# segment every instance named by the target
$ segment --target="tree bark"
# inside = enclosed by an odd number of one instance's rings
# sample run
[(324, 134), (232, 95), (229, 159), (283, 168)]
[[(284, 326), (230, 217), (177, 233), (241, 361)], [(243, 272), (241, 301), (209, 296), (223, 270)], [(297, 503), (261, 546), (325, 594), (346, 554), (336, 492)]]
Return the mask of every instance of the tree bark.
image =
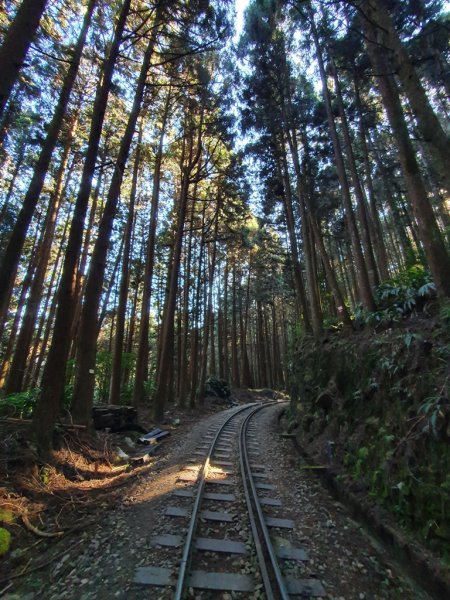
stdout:
[(130, 196), (126, 227), (124, 237), (124, 248), (122, 258), (122, 265), (121, 278), (119, 290), (119, 297), (112, 359), (110, 389), (109, 394), (109, 403), (113, 405), (119, 404), (122, 378), (122, 357), (124, 342), (126, 311), (130, 274), (130, 259), (132, 232), (133, 228), (135, 211), (135, 204), (140, 163), (143, 127), (141, 123), (136, 147)]
[[(11, 234), (0, 268), (0, 329), (4, 320), (12, 291), (26, 235), (43, 188), (45, 179), (65, 116), (70, 97), (78, 71), (89, 27), (97, 0), (90, 0), (76, 45), (70, 59), (70, 65), (64, 78), (58, 101), (51, 121), (48, 127), (47, 134), (35, 166), (32, 177), (17, 219)], [(31, 4), (46, 5), (42, 0), (31, 0)], [(30, 4), (29, 0), (25, 0), (20, 7), (19, 13), (24, 4)], [(0, 72), (2, 72), (2, 62), (0, 49)], [(1, 84), (0, 86), (0, 103), (2, 97)]]
[(388, 262), (379, 213), (377, 206), (375, 192), (373, 184), (372, 175), (367, 139), (367, 131), (364, 119), (358, 79), (354, 73), (354, 84), (356, 104), (359, 122), (359, 136), (363, 157), (366, 185), (371, 215), (371, 221), (373, 225), (373, 236), (375, 247), (375, 251), (377, 258), (377, 262), (381, 280), (385, 280), (389, 278)]
[(287, 136), (296, 178), (296, 185), (301, 222), (301, 231), (304, 247), (306, 270), (306, 274), (311, 312), (311, 320), (313, 333), (317, 338), (320, 334), (322, 329), (323, 319), (318, 291), (317, 280), (313, 262), (313, 243), (310, 229), (310, 225), (305, 204), (305, 192), (302, 173), (298, 153), (298, 147), (294, 132), (289, 132)]
[(236, 265), (233, 265), (232, 272), (232, 308), (231, 331), (231, 377), (233, 385), (240, 388), (240, 375), (238, 355), (238, 344), (237, 321), (237, 301), (236, 294), (237, 296), (236, 269)]
[[(386, 67), (388, 68), (386, 57), (390, 54), (392, 62), (417, 123), (418, 128), (433, 158), (441, 179), (441, 183), (450, 195), (450, 138), (442, 126), (430, 103), (424, 88), (407, 52), (400, 39), (386, 5), (385, 0), (363, 0), (361, 7), (363, 27), (368, 34), (366, 41), (372, 48), (376, 45), (383, 53)], [(387, 77), (389, 71), (385, 69), (384, 72)], [(379, 71), (380, 76), (384, 71)]]
[[(204, 269), (203, 264), (206, 251), (205, 236), (205, 227), (206, 203), (203, 203), (203, 207), (201, 215), (201, 219), (199, 252), (197, 262), (197, 279), (195, 287), (195, 297), (193, 309), (192, 330), (191, 353), (190, 378), (190, 409), (195, 406), (198, 393), (199, 373), (198, 374), (199, 351), (201, 344), (201, 332), (200, 328), (202, 305), (202, 284)], [(200, 168), (200, 160), (196, 180), (197, 183)], [(197, 195), (195, 191), (194, 197)]]
[(336, 96), (344, 141), (344, 144), (354, 192), (356, 197), (361, 235), (362, 242), (369, 280), (373, 289), (379, 285), (380, 280), (375, 260), (374, 251), (370, 233), (369, 218), (364, 191), (363, 191), (357, 169), (348, 122), (343, 100), (340, 81), (334, 63), (330, 61), (331, 72), (334, 80)]
[(168, 380), (171, 362), (173, 355), (173, 346), (170, 331), (173, 327), (176, 304), (182, 245), (187, 206), (189, 188), (191, 181), (191, 173), (198, 163), (200, 159), (202, 146), (201, 139), (203, 123), (203, 112), (200, 118), (196, 147), (194, 149), (193, 131), (187, 132), (188, 138), (187, 161), (181, 166), (182, 176), (180, 194), (178, 204), (177, 222), (167, 301), (163, 317), (161, 339), (162, 345), (160, 355), (158, 381), (154, 397), (155, 419), (162, 420), (166, 403), (169, 395), (171, 382)]
[(141, 305), (135, 378), (133, 390), (133, 406), (138, 407), (144, 399), (145, 395), (144, 383), (146, 378), (149, 344), (148, 338), (149, 334), (150, 305), (152, 289), (157, 224), (159, 201), (161, 172), (161, 168), (163, 157), (163, 146), (170, 105), (171, 93), (169, 89), (164, 109), (158, 145), (153, 172), (153, 182), (150, 217), (143, 286), (143, 293)]
[(64, 387), (66, 364), (71, 342), (70, 335), (75, 306), (75, 282), (76, 267), (82, 242), (84, 222), (89, 200), (95, 168), (103, 122), (115, 64), (118, 56), (121, 40), (130, 6), (131, 0), (124, 0), (116, 25), (115, 33), (96, 94), (87, 150), (68, 241), (60, 283), (57, 294), (57, 308), (52, 340), (41, 382), (41, 392), (37, 401), (33, 419), (33, 425), (39, 450), (43, 454), (49, 454), (52, 449), (52, 439), (53, 431), (59, 409)]
[(314, 19), (314, 15), (310, 6), (308, 9), (310, 23), (316, 51), (322, 85), (322, 89), (330, 132), (332, 140), (336, 165), (340, 184), (347, 225), (350, 236), (351, 245), (357, 271), (357, 284), (362, 303), (365, 309), (369, 311), (375, 311), (375, 305), (364, 257), (362, 250), (351, 198), (343, 157), (332, 110), (330, 94), (327, 84), (327, 80), (320, 41)]
[(366, 41), (366, 45), (398, 149), (400, 162), (408, 193), (418, 225), (421, 239), (429, 266), (440, 298), (450, 297), (450, 257), (447, 251), (425, 188), (412, 143), (410, 139), (397, 87), (393, 77), (389, 74), (387, 62), (383, 48), (380, 44), (379, 35), (375, 26), (365, 19), (361, 19)]
[[(55, 184), (55, 189), (52, 195), (47, 214), (43, 237), (37, 251), (38, 261), (31, 285), (21, 326), (17, 341), (11, 366), (6, 385), (6, 395), (22, 391), (23, 380), (29, 349), (36, 323), (37, 316), (42, 293), (42, 289), (48, 265), (56, 225), (56, 221), (61, 201), (64, 196), (63, 191), (64, 176), (69, 159), (69, 155), (77, 123), (77, 117), (75, 117), (66, 136), (65, 145)], [(68, 174), (68, 179), (72, 176), (73, 165)]]
[(293, 269), (293, 275), (297, 299), (303, 319), (305, 330), (309, 334), (312, 330), (302, 273), (295, 227), (295, 223), (291, 188), (285, 151), (283, 146), (280, 150), (279, 162), (278, 166), (280, 177), (283, 183), (284, 189), (283, 198), (285, 215), (292, 257)]
[(73, 399), (73, 415), (76, 422), (86, 425), (90, 424), (95, 384), (96, 338), (96, 326), (99, 302), (101, 295), (107, 256), (113, 224), (115, 218), (120, 191), (131, 145), (144, 96), (146, 80), (158, 33), (161, 16), (161, 4), (157, 12), (150, 37), (141, 67), (134, 96), (133, 104), (121, 142), (102, 217), (99, 226), (96, 241), (92, 255), (87, 281), (80, 326), (77, 367)]
[(48, 0), (22, 0), (14, 19), (5, 35), (3, 42), (0, 48), (0, 73), (2, 74), (0, 86), (0, 117), (3, 114), (5, 107), (24, 61), (29, 48), (38, 28), (43, 13), (47, 4)]

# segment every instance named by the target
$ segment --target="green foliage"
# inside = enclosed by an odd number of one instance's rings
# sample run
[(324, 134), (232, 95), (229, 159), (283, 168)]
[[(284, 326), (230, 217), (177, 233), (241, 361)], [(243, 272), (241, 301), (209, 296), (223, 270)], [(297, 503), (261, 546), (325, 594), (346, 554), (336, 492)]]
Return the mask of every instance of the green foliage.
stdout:
[(446, 300), (448, 301), (445, 301), (441, 302), (440, 309), (440, 315), (441, 321), (446, 327), (450, 329), (450, 301)]
[[(448, 365), (450, 350), (448, 331), (444, 326), (436, 326), (430, 336), (428, 328), (421, 329), (415, 321), (374, 335), (360, 334), (328, 336), (326, 344), (315, 344), (310, 340), (300, 339), (291, 361), (292, 418), (300, 421), (300, 431), (304, 431), (305, 443), (323, 443), (323, 448), (332, 439), (335, 443), (335, 460), (341, 460), (347, 478), (359, 481), (370, 496), (390, 509), (396, 516), (397, 522), (443, 554), (450, 556), (450, 444), (450, 415)], [(325, 414), (317, 400), (323, 391), (332, 387), (334, 399), (330, 409)]]
[(403, 339), (405, 346), (409, 349), (415, 340), (416, 341), (422, 341), (423, 337), (419, 334), (411, 332), (408, 331), (404, 336)]
[(375, 293), (376, 311), (370, 312), (364, 311), (359, 304), (355, 310), (354, 319), (358, 322), (373, 326), (380, 325), (391, 325), (400, 321), (403, 317), (420, 308), (424, 302), (436, 296), (436, 288), (428, 271), (420, 264), (416, 264), (392, 278), (380, 284)]
[(435, 296), (435, 285), (432, 281), (429, 272), (425, 270), (422, 265), (414, 265), (379, 286), (376, 293), (376, 301), (378, 306), (387, 308), (402, 315), (414, 310), (417, 304), (418, 298), (423, 298)]
[(14, 522), (14, 513), (10, 510), (8, 509), (0, 508), (0, 522), (10, 524)]
[(354, 466), (353, 473), (356, 478), (359, 478), (364, 470), (369, 456), (369, 449), (366, 447), (360, 447), (357, 452), (357, 459)]
[(6, 529), (2, 527), (0, 527), (0, 556), (2, 556), (6, 554), (9, 550), (11, 543), (11, 536), (10, 532)]
[(450, 404), (447, 400), (440, 396), (432, 396), (427, 398), (418, 410), (418, 414), (422, 416), (425, 420), (424, 430), (431, 432), (435, 439), (439, 440), (441, 432), (442, 425), (445, 424), (445, 415), (450, 412)]
[(41, 482), (45, 486), (49, 484), (51, 472), (51, 468), (47, 466), (43, 466), (45, 467), (42, 467), (39, 474)]
[(0, 415), (18, 418), (31, 418), (38, 395), (40, 391), (37, 387), (30, 390), (10, 395), (4, 398), (0, 398)]

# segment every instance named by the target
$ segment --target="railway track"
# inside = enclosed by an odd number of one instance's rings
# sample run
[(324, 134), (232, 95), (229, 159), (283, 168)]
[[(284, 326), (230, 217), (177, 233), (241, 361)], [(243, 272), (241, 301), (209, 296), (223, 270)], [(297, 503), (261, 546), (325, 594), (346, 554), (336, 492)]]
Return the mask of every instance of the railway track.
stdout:
[(274, 404), (274, 402), (241, 407), (228, 416), (221, 425), (210, 429), (179, 477), (171, 498), (174, 503), (166, 507), (165, 514), (181, 524), (176, 528), (185, 535), (171, 533), (154, 536), (151, 541), (152, 545), (169, 550), (172, 558), (182, 555), (175, 567), (145, 565), (136, 568), (134, 582), (143, 585), (167, 588), (162, 596), (181, 600), (186, 597), (205, 598), (223, 597), (222, 593), (232, 592), (232, 598), (266, 598), (270, 600), (284, 599), (297, 596), (311, 598), (325, 596), (325, 590), (318, 579), (295, 579), (289, 576), (287, 567), (295, 561), (308, 561), (305, 549), (277, 543), (279, 534), (294, 528), (294, 522), (282, 517), (282, 505), (280, 499), (267, 495), (276, 492), (275, 486), (269, 481), (264, 462), (264, 448), (260, 447), (256, 426), (257, 415)]

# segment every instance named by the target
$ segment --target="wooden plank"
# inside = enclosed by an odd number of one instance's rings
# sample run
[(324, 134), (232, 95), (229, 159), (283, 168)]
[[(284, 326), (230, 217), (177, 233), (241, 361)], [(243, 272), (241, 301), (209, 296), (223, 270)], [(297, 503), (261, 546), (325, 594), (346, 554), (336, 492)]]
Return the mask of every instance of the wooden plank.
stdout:
[(133, 582), (137, 584), (161, 586), (168, 586), (171, 582), (171, 578), (173, 574), (173, 570), (168, 568), (149, 566), (136, 567)]
[(277, 499), (278, 498), (263, 497), (259, 497), (259, 500), (260, 504), (264, 505), (273, 506), (280, 506), (282, 505), (281, 500)]
[(323, 586), (319, 580), (313, 579), (306, 579), (298, 580), (291, 577), (286, 577), (285, 579), (288, 593), (295, 596), (310, 597), (326, 597), (326, 592)]
[(165, 514), (166, 516), (179, 517), (188, 517), (189, 513), (187, 509), (182, 508), (178, 507), (170, 506), (166, 508)]
[(247, 552), (245, 544), (241, 542), (223, 539), (215, 538), (198, 538), (195, 542), (196, 549), (206, 551), (210, 551), (219, 553), (242, 554), (246, 554)]
[(258, 482), (254, 484), (257, 489), (268, 490), (274, 490), (275, 488), (275, 486), (271, 484), (261, 483)]
[(309, 558), (306, 552), (302, 549), (290, 547), (280, 547), (276, 549), (276, 554), (279, 559), (293, 560), (300, 561), (308, 561)]
[(183, 544), (183, 540), (181, 535), (176, 535), (167, 534), (163, 535), (156, 535), (151, 538), (151, 544), (156, 546), (179, 547)]
[(200, 518), (207, 520), (215, 521), (228, 522), (232, 522), (234, 518), (233, 514), (225, 512), (207, 511), (205, 510), (200, 513)]
[(174, 495), (180, 497), (184, 497), (193, 498), (194, 496), (194, 492), (191, 490), (185, 489), (181, 490), (175, 490), (171, 493)]
[(213, 484), (220, 485), (231, 486), (235, 485), (235, 481), (226, 479), (211, 479), (205, 478), (205, 482), (209, 484)]
[(293, 529), (294, 527), (294, 522), (290, 519), (276, 518), (270, 517), (266, 517), (266, 522), (267, 526), (277, 528), (282, 528)]
[(209, 493), (205, 493), (203, 497), (208, 500), (221, 501), (226, 501), (233, 502), (236, 500), (236, 496), (232, 494)]
[(254, 589), (254, 581), (252, 577), (248, 575), (244, 575), (236, 573), (227, 573), (217, 572), (209, 573), (202, 571), (193, 571), (189, 579), (188, 586), (198, 589), (243, 592), (252, 592)]

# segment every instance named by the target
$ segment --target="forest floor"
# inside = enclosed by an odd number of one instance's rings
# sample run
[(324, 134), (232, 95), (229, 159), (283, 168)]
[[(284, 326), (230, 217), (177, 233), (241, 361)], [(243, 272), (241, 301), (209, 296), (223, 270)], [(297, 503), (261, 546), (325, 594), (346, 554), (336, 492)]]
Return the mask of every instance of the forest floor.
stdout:
[[(0, 596), (9, 600), (72, 600), (159, 598), (169, 597), (163, 589), (146, 590), (132, 582), (135, 568), (149, 561), (159, 550), (149, 544), (151, 536), (164, 530), (170, 517), (164, 517), (164, 509), (186, 459), (210, 426), (221, 421), (225, 407), (216, 404), (197, 411), (177, 411), (163, 426), (171, 433), (148, 464), (125, 473), (113, 465), (114, 446), (119, 443), (112, 433), (88, 438), (66, 433), (57, 456), (59, 464), (48, 466), (34, 464), (23, 438), (12, 429), (4, 432), (3, 441), (15, 436), (18, 449), (23, 444), (13, 471), (10, 462), (3, 460), (0, 467), (3, 484), (0, 490), (0, 509), (12, 538), (11, 548), (0, 564)], [(315, 472), (304, 468), (290, 440), (280, 436), (279, 405), (265, 410), (259, 426), (266, 453), (266, 465), (288, 518), (294, 519), (296, 542), (307, 550), (310, 557), (301, 576), (320, 579), (330, 600), (422, 599), (428, 597), (413, 585), (374, 540), (351, 516), (345, 507), (330, 495)], [(240, 403), (262, 400), (260, 393), (241, 390), (234, 394)], [(196, 598), (214, 597), (230, 600), (234, 595), (218, 593), (212, 596), (197, 594)]]

